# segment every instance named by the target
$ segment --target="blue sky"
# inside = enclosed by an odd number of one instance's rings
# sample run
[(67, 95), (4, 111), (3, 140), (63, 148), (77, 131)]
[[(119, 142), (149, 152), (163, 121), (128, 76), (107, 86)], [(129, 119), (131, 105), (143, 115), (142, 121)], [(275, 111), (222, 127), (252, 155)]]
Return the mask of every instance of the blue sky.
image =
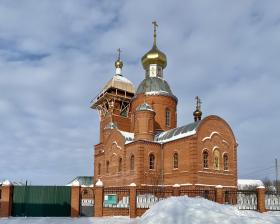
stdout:
[(5, 179), (16, 181), (23, 181), (27, 180), (33, 184), (65, 184), (77, 175), (93, 175), (93, 145), (98, 143), (98, 113), (89, 108), (90, 102), (114, 73), (114, 63), (117, 54), (116, 49), (121, 47), (124, 64), (123, 74), (137, 86), (144, 77), (140, 59), (152, 46), (152, 20), (158, 20), (158, 47), (167, 54), (168, 64), (164, 74), (178, 100), (178, 126), (188, 123), (193, 121), (194, 98), (197, 94), (202, 100), (203, 115), (216, 114), (227, 120), (233, 129), (239, 144), (238, 151), (239, 178), (274, 178), (273, 164), (275, 158), (280, 159), (279, 145), (280, 108), (278, 94), (280, 79), (280, 44), (280, 1), (239, 0), (235, 1), (197, 1), (151, 1), (121, 1), (65, 0), (58, 1), (46, 0), (29, 0), (17, 1), (1, 0), (0, 5), (0, 169), (0, 180)]

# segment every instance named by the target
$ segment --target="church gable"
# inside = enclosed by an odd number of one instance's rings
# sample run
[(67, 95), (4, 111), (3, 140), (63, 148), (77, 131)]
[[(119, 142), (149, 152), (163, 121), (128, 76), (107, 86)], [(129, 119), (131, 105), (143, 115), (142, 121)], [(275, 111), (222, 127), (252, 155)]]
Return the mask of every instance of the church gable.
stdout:
[(201, 162), (199, 169), (207, 170), (220, 171), (234, 171), (236, 168), (234, 161), (236, 161), (236, 141), (232, 131), (230, 127), (224, 120), (217, 116), (209, 116), (202, 120), (197, 130), (197, 143), (198, 157)]

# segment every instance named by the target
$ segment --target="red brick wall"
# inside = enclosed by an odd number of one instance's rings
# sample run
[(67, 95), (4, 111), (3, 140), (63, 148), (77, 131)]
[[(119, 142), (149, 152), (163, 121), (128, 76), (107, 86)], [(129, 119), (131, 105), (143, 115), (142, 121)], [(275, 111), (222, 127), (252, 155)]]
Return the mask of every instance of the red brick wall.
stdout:
[(103, 216), (129, 216), (129, 209), (127, 208), (103, 208)]
[(0, 202), (0, 217), (7, 217), (11, 216), (12, 202), (12, 192), (13, 186), (0, 186), (1, 195)]
[[(132, 117), (131, 132), (133, 132), (135, 127), (134, 119), (134, 115), (133, 115), (135, 112), (137, 107), (141, 104), (145, 102), (152, 106), (152, 107), (156, 113), (155, 118), (155, 130), (168, 130), (177, 127), (177, 103), (175, 99), (169, 96), (158, 96), (139, 94), (132, 101), (131, 105)], [(169, 109), (170, 113), (170, 125), (168, 128), (165, 124), (165, 113), (166, 109)]]
[[(236, 148), (237, 146), (235, 138), (231, 129), (229, 125), (222, 119), (216, 116), (209, 116), (203, 120), (198, 129), (197, 134), (197, 159), (196, 163), (197, 177), (197, 183), (202, 184), (216, 185), (231, 186), (237, 186), (237, 167)], [(213, 153), (215, 148), (219, 150), (220, 154), (220, 166), (219, 170), (214, 169), (214, 157)], [(203, 155), (202, 153), (204, 149), (208, 151), (209, 155), (209, 168), (204, 170), (203, 166)], [(229, 157), (229, 170), (225, 171), (224, 166), (223, 156), (226, 152)], [(216, 134), (210, 134), (214, 132), (219, 132)]]

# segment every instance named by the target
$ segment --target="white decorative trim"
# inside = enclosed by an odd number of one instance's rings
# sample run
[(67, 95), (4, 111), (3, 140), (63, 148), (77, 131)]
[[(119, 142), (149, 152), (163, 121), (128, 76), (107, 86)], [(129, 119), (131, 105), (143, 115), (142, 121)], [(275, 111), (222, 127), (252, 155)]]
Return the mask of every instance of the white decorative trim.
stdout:
[(116, 145), (118, 149), (122, 149), (121, 146), (120, 147), (116, 141), (113, 141), (112, 144), (113, 146), (115, 144)]
[[(195, 186), (212, 186), (213, 187), (214, 186), (215, 187), (220, 185), (214, 185), (200, 184), (195, 184)], [(223, 186), (223, 188), (237, 188), (237, 186)]]
[(208, 136), (203, 138), (202, 141), (203, 142), (207, 140), (210, 140), (214, 134), (216, 134), (220, 135), (220, 133), (216, 131), (214, 131)]
[(223, 139), (222, 142), (228, 145), (229, 146), (230, 145), (227, 141)]
[(213, 153), (216, 148), (219, 152), (219, 147), (218, 146), (214, 146), (212, 150)]

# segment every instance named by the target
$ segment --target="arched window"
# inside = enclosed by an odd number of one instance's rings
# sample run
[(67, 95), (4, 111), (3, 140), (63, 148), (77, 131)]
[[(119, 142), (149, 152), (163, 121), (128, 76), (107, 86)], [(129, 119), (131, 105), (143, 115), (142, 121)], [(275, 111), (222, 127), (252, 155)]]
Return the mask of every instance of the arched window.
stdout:
[(176, 151), (173, 155), (173, 167), (174, 169), (178, 168), (178, 154)]
[(229, 170), (229, 159), (227, 154), (225, 154), (223, 159), (224, 161), (224, 170)]
[(154, 154), (150, 154), (149, 157), (149, 169), (155, 169), (155, 158)]
[(98, 166), (98, 175), (102, 174), (101, 173), (101, 163), (99, 163)]
[(123, 171), (122, 170), (122, 158), (119, 158), (118, 171), (119, 172)]
[(165, 111), (165, 123), (166, 127), (170, 127), (170, 111), (171, 110), (167, 109)]
[(220, 168), (220, 153), (217, 149), (215, 150), (214, 151), (214, 169), (219, 170)]
[(131, 155), (130, 160), (130, 170), (134, 170), (134, 155)]
[(203, 168), (208, 168), (209, 167), (208, 164), (208, 152), (205, 150), (203, 153)]
[(106, 173), (109, 173), (109, 161), (106, 161)]

